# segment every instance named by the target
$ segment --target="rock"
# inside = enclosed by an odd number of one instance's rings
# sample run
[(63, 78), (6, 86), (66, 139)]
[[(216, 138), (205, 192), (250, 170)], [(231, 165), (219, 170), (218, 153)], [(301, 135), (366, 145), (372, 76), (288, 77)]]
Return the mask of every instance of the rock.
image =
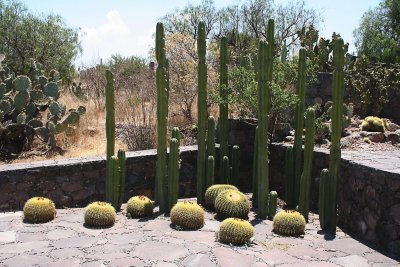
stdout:
[(294, 139), (296, 139), (292, 136), (287, 136), (284, 138), (284, 142), (294, 142)]
[(273, 137), (274, 141), (279, 141), (284, 140), (284, 138), (290, 134), (291, 127), (289, 123), (276, 123), (275, 128), (274, 134)]
[(381, 132), (371, 132), (361, 131), (360, 134), (361, 137), (368, 137), (372, 142), (377, 143), (381, 143), (385, 141), (385, 134)]
[(397, 205), (393, 205), (390, 209), (390, 214), (394, 220), (398, 224), (400, 224), (400, 204), (395, 204)]
[(395, 144), (400, 143), (400, 131), (399, 133), (393, 132), (385, 132), (385, 139), (393, 144)]
[(391, 132), (396, 132), (394, 131), (400, 130), (400, 126), (394, 123), (390, 122), (388, 122), (387, 125), (387, 130)]

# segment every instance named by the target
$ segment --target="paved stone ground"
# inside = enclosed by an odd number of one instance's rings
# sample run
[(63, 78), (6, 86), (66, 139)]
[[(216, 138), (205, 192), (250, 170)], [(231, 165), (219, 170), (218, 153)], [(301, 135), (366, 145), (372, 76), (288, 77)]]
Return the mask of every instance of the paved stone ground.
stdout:
[(231, 266), (235, 267), (290, 266), (298, 267), (313, 266), (354, 266), (358, 267), (367, 266), (399, 266), (399, 262), (381, 254), (351, 238), (340, 230), (334, 240), (324, 240), (324, 235), (319, 232), (319, 224), (317, 215), (311, 214), (304, 237), (294, 238), (278, 236), (272, 233), (272, 222), (268, 220), (263, 221), (254, 219), (254, 213), (249, 216), (255, 227), (255, 244), (248, 247), (233, 247), (215, 242), (215, 232), (221, 222), (216, 221), (213, 214), (207, 212), (205, 225), (200, 231), (177, 231), (171, 228), (169, 218), (163, 216), (147, 219), (129, 219), (122, 213), (118, 213), (116, 225), (107, 229), (88, 229), (83, 226), (83, 209), (64, 209), (58, 211), (57, 217), (54, 221), (44, 224), (27, 224), (22, 222), (22, 212), (0, 214), (0, 266), (16, 266), (20, 267), (29, 266), (66, 266), (70, 267), (79, 266), (89, 267), (112, 266), (155, 266), (159, 267), (188, 266)]

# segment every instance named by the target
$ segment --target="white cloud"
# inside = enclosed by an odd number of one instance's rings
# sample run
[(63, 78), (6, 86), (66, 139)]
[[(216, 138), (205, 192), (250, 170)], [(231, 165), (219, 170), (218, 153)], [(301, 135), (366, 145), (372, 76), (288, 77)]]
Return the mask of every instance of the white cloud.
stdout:
[(106, 18), (106, 22), (102, 25), (98, 27), (82, 27), (81, 33), (85, 41), (88, 40), (92, 42), (98, 43), (103, 41), (104, 39), (114, 35), (115, 36), (125, 36), (129, 34), (129, 29), (123, 20), (120, 14), (117, 10), (112, 10), (107, 13)]

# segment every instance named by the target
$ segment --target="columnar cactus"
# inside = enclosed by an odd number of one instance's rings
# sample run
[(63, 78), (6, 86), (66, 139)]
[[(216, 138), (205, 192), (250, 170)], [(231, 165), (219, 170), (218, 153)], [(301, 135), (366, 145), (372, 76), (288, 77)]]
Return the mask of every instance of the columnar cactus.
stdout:
[(258, 110), (259, 114), (258, 117), (259, 121), (258, 148), (257, 176), (258, 192), (257, 196), (258, 204), (258, 216), (261, 218), (266, 218), (268, 209), (267, 206), (267, 193), (269, 190), (269, 181), (268, 177), (269, 173), (268, 156), (268, 118), (271, 101), (271, 91), (270, 84), (272, 80), (273, 64), (274, 38), (274, 20), (269, 20), (267, 28), (267, 43), (263, 41), (259, 41), (259, 60), (258, 83), (258, 101), (259, 99)]
[(268, 208), (269, 208), (268, 216), (271, 220), (275, 215), (277, 210), (277, 201), (278, 195), (276, 191), (271, 191), (269, 194), (269, 204)]
[(107, 70), (106, 73), (106, 125), (107, 151), (106, 162), (106, 201), (112, 204), (113, 207), (118, 210), (120, 208), (124, 198), (126, 165), (125, 167), (126, 159), (125, 153), (123, 150), (119, 150), (117, 155), (115, 155), (115, 108), (114, 104), (115, 97), (112, 71)]
[(337, 37), (334, 42), (333, 61), (335, 68), (333, 75), (333, 99), (332, 122), (332, 131), (329, 167), (330, 185), (325, 195), (326, 199), (326, 206), (327, 208), (325, 212), (326, 216), (325, 223), (325, 230), (336, 232), (337, 200), (337, 186), (341, 154), (340, 141), (342, 129), (343, 98), (344, 88), (344, 66), (345, 52), (343, 38)]
[(179, 142), (176, 138), (172, 138), (170, 142), (169, 167), (168, 165), (168, 204), (169, 210), (176, 204), (178, 199), (179, 183)]
[[(222, 170), (223, 164), (223, 160), (224, 156), (228, 156), (228, 99), (227, 101), (228, 93), (227, 91), (228, 87), (228, 50), (227, 41), (226, 37), (222, 37), (220, 43), (220, 88), (219, 90), (221, 101), (219, 105), (219, 120), (220, 132), (219, 130), (220, 136), (220, 162), (221, 166), (220, 169)], [(222, 177), (222, 171), (221, 175)]]
[(257, 195), (258, 191), (257, 186), (257, 168), (258, 148), (258, 125), (255, 130), (254, 147), (253, 158), (252, 175), (252, 187), (253, 191), (252, 200), (253, 207), (257, 207)]
[(238, 187), (239, 185), (239, 176), (240, 158), (240, 150), (239, 146), (235, 145), (234, 145), (232, 149), (232, 165), (231, 180), (232, 184)]
[(159, 204), (160, 212), (165, 212), (167, 205), (165, 197), (165, 178), (167, 174), (167, 122), (168, 88), (167, 61), (165, 53), (165, 49), (164, 28), (162, 23), (157, 23), (156, 32), (156, 57), (158, 65), (156, 71), (157, 99), (157, 150), (156, 173), (156, 182), (155, 197)]
[(215, 180), (215, 161), (213, 156), (208, 156), (207, 165), (207, 188), (214, 184)]
[(330, 181), (329, 178), (329, 170), (324, 168), (321, 172), (320, 176), (319, 193), (319, 198), (318, 209), (320, 225), (322, 229), (326, 229), (327, 227), (326, 223), (327, 217), (326, 210), (327, 212), (327, 200), (328, 202), (327, 196), (329, 188)]
[(206, 131), (207, 109), (207, 77), (206, 54), (206, 38), (205, 25), (203, 21), (198, 24), (198, 36), (197, 40), (198, 58), (198, 145), (197, 168), (197, 203), (203, 203), (204, 201), (203, 197), (206, 189), (205, 187), (206, 183)]
[(230, 182), (230, 175), (229, 158), (226, 156), (224, 156), (222, 160), (223, 163), (222, 164), (221, 179), (222, 183), (229, 184), (230, 184), (231, 180)]
[(304, 154), (304, 163), (303, 172), (301, 178), (299, 200), (299, 211), (304, 217), (306, 221), (308, 221), (308, 217), (310, 201), (310, 194), (311, 178), (312, 164), (313, 154), (315, 139), (315, 112), (314, 108), (308, 108), (306, 112), (306, 132)]
[(112, 189), (111, 185), (114, 175), (113, 171), (111, 167), (111, 163), (110, 159), (115, 153), (115, 96), (114, 87), (113, 74), (108, 69), (106, 72), (106, 81), (107, 81), (105, 90), (106, 92), (106, 138), (107, 142), (106, 153), (106, 201), (110, 203), (112, 202)]
[(288, 207), (292, 207), (295, 206), (296, 201), (294, 198), (294, 176), (293, 174), (294, 170), (293, 166), (294, 162), (293, 147), (291, 146), (286, 149), (285, 162), (285, 200)]
[(207, 172), (206, 187), (207, 188), (214, 184), (215, 161), (215, 121), (214, 117), (210, 116), (208, 119), (207, 140), (207, 164), (206, 168)]
[(294, 208), (298, 205), (299, 196), (300, 182), (302, 170), (302, 138), (304, 123), (305, 97), (306, 70), (306, 52), (305, 48), (301, 48), (299, 54), (298, 77), (296, 88), (296, 93), (299, 99), (295, 111), (295, 129), (294, 152), (294, 170), (293, 174), (294, 186), (293, 207), (291, 204), (290, 208)]

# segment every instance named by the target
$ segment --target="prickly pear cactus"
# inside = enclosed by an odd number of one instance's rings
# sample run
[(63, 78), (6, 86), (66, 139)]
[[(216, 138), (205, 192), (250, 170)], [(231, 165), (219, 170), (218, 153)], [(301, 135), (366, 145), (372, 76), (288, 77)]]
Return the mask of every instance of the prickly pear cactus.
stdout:
[[(28, 132), (32, 132), (52, 148), (56, 147), (55, 135), (63, 132), (68, 133), (73, 133), (79, 124), (80, 116), (84, 115), (86, 111), (85, 107), (81, 106), (76, 109), (71, 109), (67, 112), (66, 106), (58, 102), (61, 92), (60, 87), (61, 81), (59, 71), (53, 70), (49, 73), (49, 77), (44, 76), (44, 72), (40, 69), (40, 64), (32, 60), (28, 73), (16, 76), (12, 73), (8, 67), (3, 64), (0, 68), (0, 125), (7, 125), (5, 131), (9, 133), (3, 136), (14, 136), (16, 124), (23, 139), (30, 141), (31, 138), (26, 138)], [(3, 142), (9, 142), (6, 140), (0, 140), (0, 148)], [(47, 111), (49, 112), (47, 117), (42, 114)], [(21, 147), (30, 147), (22, 145)]]

